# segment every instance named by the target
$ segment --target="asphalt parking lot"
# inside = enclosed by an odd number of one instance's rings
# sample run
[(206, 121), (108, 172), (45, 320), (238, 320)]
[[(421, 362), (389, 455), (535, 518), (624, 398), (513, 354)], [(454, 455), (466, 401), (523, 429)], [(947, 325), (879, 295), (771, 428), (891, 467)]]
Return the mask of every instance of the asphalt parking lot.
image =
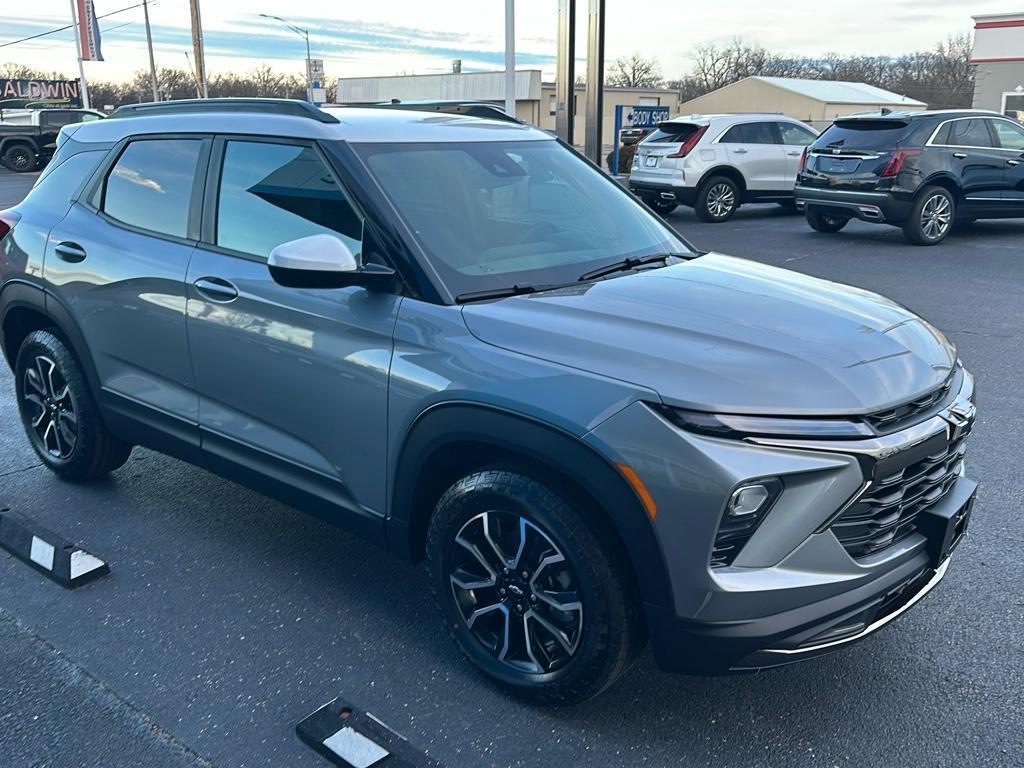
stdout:
[[(0, 365), (0, 507), (23, 512), (111, 562), (112, 575), (68, 593), (10, 556), (0, 552), (0, 766), (327, 766), (294, 737), (295, 723), (339, 693), (388, 723), (450, 768), (481, 766), (1019, 766), (1024, 764), (1024, 476), (1020, 461), (1024, 420), (1024, 299), (1024, 221), (975, 223), (934, 249), (906, 246), (898, 230), (853, 223), (839, 235), (814, 234), (801, 218), (774, 206), (751, 206), (724, 225), (702, 224), (685, 208), (668, 219), (698, 245), (885, 293), (928, 318), (948, 334), (979, 379), (980, 415), (968, 457), (968, 472), (982, 484), (970, 535), (959, 551), (944, 583), (916, 609), (872, 638), (838, 654), (759, 675), (705, 679), (664, 675), (646, 655), (616, 687), (593, 703), (566, 710), (540, 710), (507, 698), (476, 675), (441, 631), (423, 572), (325, 524), (195, 468), (142, 449), (105, 483), (83, 487), (62, 483), (40, 467), (20, 429), (9, 369)], [(15, 201), (31, 180), (0, 171), (0, 207)]]

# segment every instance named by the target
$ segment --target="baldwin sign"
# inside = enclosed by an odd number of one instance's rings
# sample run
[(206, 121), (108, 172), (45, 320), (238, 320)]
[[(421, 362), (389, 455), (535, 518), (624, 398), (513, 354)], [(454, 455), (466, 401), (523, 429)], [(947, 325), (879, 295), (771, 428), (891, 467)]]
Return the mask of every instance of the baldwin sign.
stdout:
[(34, 108), (41, 107), (81, 107), (80, 87), (78, 81), (64, 80), (20, 79), (0, 79), (0, 109)]

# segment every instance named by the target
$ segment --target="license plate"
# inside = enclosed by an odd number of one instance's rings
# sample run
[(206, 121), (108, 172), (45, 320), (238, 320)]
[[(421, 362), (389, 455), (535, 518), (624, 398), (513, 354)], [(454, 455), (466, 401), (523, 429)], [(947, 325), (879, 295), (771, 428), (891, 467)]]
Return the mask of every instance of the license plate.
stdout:
[(821, 157), (818, 162), (819, 170), (826, 173), (832, 173), (843, 174), (856, 172), (860, 163), (858, 159), (844, 158), (836, 159), (838, 158)]
[(644, 163), (645, 167), (656, 167), (658, 163), (658, 156), (647, 156)]
[(975, 501), (975, 494), (973, 493), (964, 503), (950, 512), (941, 515), (933, 509), (919, 516), (918, 525), (920, 529), (928, 538), (928, 550), (931, 557), (931, 564), (934, 569), (947, 559), (965, 537)]

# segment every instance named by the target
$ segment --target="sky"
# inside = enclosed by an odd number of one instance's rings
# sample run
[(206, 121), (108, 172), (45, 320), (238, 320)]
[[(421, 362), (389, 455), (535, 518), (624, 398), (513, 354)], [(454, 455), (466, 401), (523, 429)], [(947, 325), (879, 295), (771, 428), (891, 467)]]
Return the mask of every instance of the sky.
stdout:
[[(254, 0), (201, 0), (208, 72), (247, 71), (266, 62), (281, 72), (304, 73), (305, 42), (278, 22), (260, 18), (259, 13), (281, 15), (297, 26), (309, 29), (312, 57), (324, 59), (327, 77), (449, 72), (451, 59), (462, 58), (464, 71), (498, 70), (504, 67), (504, 0), (381, 0), (375, 3), (352, 0), (294, 0), (288, 3)], [(664, 77), (672, 79), (686, 73), (694, 46), (707, 42), (727, 43), (736, 36), (779, 52), (807, 55), (826, 53), (892, 55), (930, 48), (949, 35), (973, 29), (972, 15), (1013, 11), (1023, 0), (929, 0), (816, 0), (812, 3), (763, 0), (719, 0), (713, 3), (672, 0), (607, 0), (606, 59), (637, 53), (657, 59)], [(2, 0), (0, 11), (0, 63), (13, 62), (74, 75), (77, 67), (71, 30), (12, 46), (6, 43), (70, 23), (69, 0)], [(100, 19), (105, 62), (85, 62), (86, 75), (89, 80), (118, 80), (148, 66), (141, 7)], [(516, 64), (518, 69), (541, 69), (550, 80), (556, 65), (557, 0), (516, 0)], [(191, 44), (188, 0), (158, 0), (149, 4), (157, 66), (186, 67)], [(577, 0), (577, 55), (585, 55), (588, 0)], [(141, 0), (95, 0), (96, 14), (101, 16)]]

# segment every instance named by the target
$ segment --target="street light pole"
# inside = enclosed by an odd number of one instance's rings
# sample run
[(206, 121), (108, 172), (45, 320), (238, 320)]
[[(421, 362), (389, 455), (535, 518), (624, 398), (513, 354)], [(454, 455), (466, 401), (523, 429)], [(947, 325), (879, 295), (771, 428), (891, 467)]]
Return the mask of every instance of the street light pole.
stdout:
[(143, 0), (144, 19), (149, 58), (151, 83), (154, 101), (160, 101), (158, 86), (152, 40), (150, 23), (148, 11), (148, 0)]
[(514, 5), (514, 0), (505, 0), (505, 113), (511, 116), (516, 117), (515, 68), (515, 41), (514, 24), (515, 20)]
[(278, 16), (260, 13), (259, 16), (264, 18), (271, 19), (278, 21), (295, 33), (304, 38), (306, 47), (306, 62), (307, 100), (312, 101), (312, 87), (311, 56), (309, 38), (309, 30), (297, 26)]

